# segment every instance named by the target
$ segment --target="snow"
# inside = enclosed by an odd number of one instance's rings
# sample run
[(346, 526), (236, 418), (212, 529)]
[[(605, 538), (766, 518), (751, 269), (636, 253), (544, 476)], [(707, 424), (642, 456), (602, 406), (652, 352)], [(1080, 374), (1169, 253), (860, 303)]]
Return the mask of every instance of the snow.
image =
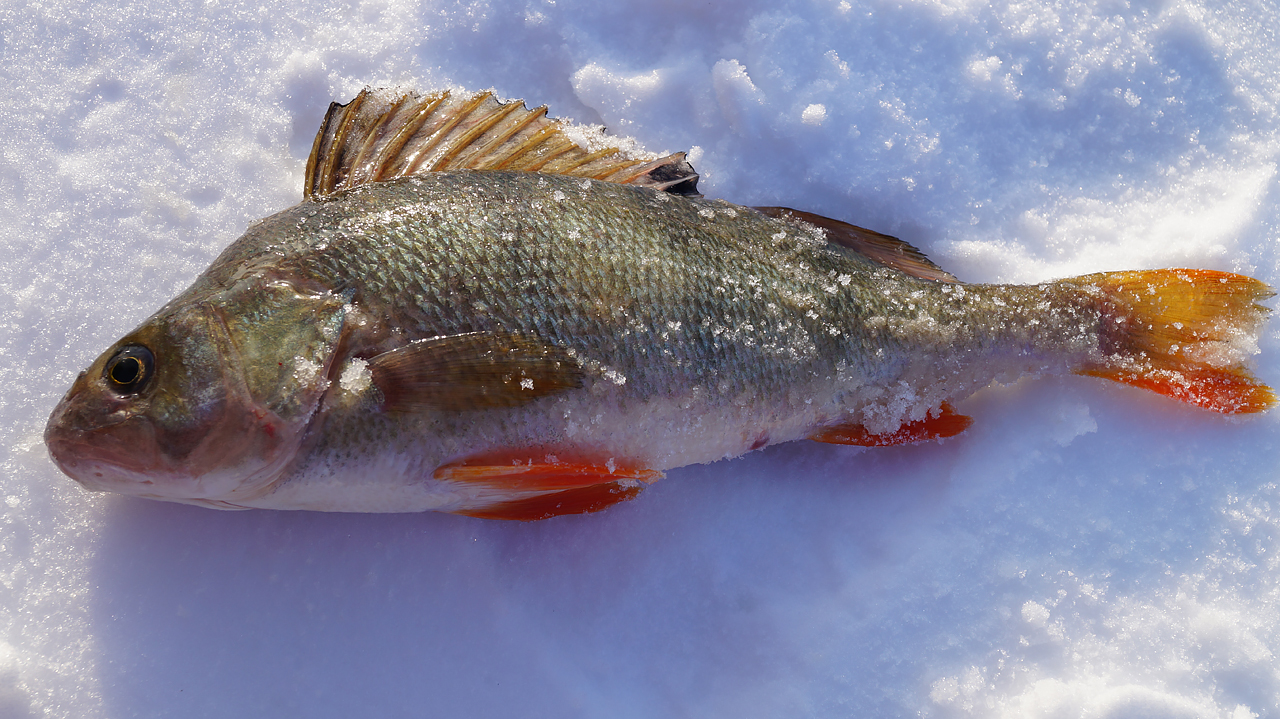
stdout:
[[(1275, 3), (1239, 1), (777, 0), (722, 3), (527, 0), (331, 3), (106, 3), (55, 1), (0, 8), (0, 248), (0, 361), (9, 380), (0, 395), (0, 717), (595, 716), (1280, 717), (1280, 414), (1230, 419), (1083, 376), (988, 388), (957, 408), (976, 419), (968, 433), (944, 443), (864, 450), (801, 442), (671, 473), (632, 502), (599, 514), (517, 525), (444, 515), (342, 515), (259, 511), (231, 513), (88, 493), (54, 469), (40, 440), (46, 416), (82, 366), (182, 288), (252, 221), (298, 201), (306, 155), (327, 103), (348, 100), (366, 84), (488, 88), (584, 123), (602, 123), (658, 153), (688, 149), (708, 197), (802, 208), (902, 236), (965, 281), (1031, 282), (1092, 271), (1184, 266), (1245, 272), (1277, 285), (1277, 161), (1280, 156), (1280, 78)], [(1280, 331), (1265, 328), (1257, 372), (1280, 384)]]

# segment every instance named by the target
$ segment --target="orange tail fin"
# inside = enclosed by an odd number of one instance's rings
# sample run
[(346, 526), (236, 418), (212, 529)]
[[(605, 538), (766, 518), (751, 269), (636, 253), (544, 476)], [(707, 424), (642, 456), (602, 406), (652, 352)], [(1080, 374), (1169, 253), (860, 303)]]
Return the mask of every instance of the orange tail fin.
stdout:
[(1077, 278), (1099, 289), (1102, 308), (1102, 350), (1106, 359), (1078, 372), (1148, 389), (1179, 400), (1226, 414), (1261, 412), (1277, 403), (1273, 391), (1250, 374), (1243, 362), (1256, 351), (1257, 332), (1269, 309), (1255, 303), (1274, 294), (1266, 284), (1245, 276), (1217, 271), (1176, 269), (1104, 273)]

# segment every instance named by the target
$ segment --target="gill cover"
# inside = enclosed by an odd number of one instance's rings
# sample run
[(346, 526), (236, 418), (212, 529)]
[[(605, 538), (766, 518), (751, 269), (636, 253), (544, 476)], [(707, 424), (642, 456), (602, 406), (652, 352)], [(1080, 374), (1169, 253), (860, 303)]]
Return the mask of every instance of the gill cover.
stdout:
[(53, 412), (44, 435), (52, 457), (63, 471), (89, 488), (167, 500), (227, 507), (266, 492), (296, 453), (307, 426), (328, 384), (328, 373), (343, 321), (343, 301), (330, 293), (300, 291), (290, 283), (255, 277), (242, 280), (226, 290), (201, 297), (181, 296), (105, 352), (78, 379)]

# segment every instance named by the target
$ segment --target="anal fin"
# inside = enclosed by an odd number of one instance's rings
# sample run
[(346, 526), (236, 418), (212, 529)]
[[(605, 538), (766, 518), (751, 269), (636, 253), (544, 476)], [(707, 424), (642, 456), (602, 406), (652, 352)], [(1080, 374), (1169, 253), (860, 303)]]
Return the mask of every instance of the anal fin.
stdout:
[(949, 403), (943, 402), (937, 415), (929, 415), (925, 419), (906, 423), (893, 432), (884, 434), (874, 434), (869, 432), (860, 424), (845, 424), (826, 427), (810, 435), (809, 439), (826, 443), (865, 446), (890, 446), (943, 438), (954, 436), (966, 430), (972, 423), (972, 418), (958, 413)]

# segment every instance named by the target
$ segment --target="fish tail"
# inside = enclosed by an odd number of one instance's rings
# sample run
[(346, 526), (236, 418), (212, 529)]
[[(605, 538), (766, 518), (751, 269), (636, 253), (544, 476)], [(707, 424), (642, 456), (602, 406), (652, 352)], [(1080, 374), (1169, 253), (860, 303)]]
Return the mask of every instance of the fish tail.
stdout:
[(1246, 370), (1245, 360), (1257, 351), (1257, 335), (1269, 309), (1256, 303), (1275, 294), (1265, 283), (1242, 275), (1210, 270), (1167, 269), (1102, 273), (1074, 279), (1089, 286), (1101, 305), (1101, 357), (1077, 372), (1148, 389), (1167, 396), (1225, 414), (1262, 412), (1276, 404), (1275, 393)]

